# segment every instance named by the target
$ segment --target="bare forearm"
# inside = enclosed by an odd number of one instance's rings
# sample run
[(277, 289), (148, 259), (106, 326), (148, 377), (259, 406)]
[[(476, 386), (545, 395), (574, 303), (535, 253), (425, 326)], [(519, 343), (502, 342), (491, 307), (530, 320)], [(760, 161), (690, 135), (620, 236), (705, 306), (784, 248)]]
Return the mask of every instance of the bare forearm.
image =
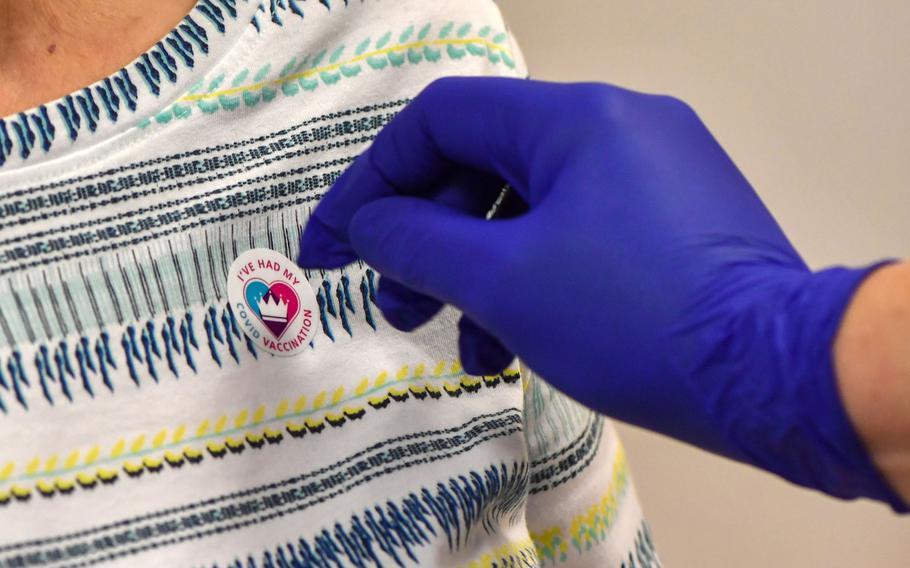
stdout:
[(910, 260), (885, 267), (872, 274), (859, 289), (848, 309), (835, 344), (835, 358), (839, 387), (848, 414), (870, 453), (875, 464), (906, 502), (910, 502)]

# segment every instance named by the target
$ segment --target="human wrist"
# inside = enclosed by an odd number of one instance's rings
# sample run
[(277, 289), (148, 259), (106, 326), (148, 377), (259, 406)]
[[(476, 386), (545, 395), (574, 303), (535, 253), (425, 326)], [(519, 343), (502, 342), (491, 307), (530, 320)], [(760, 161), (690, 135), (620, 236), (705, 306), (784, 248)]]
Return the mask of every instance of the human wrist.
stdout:
[(714, 368), (698, 380), (710, 404), (709, 409), (735, 453), (746, 457), (742, 460), (793, 482), (843, 499), (865, 497), (889, 503), (895, 510), (906, 511), (905, 505), (880, 474), (845, 408), (836, 379), (833, 346), (851, 298), (867, 277), (881, 265), (855, 269), (838, 267), (812, 272), (805, 269), (770, 268), (738, 274), (738, 292), (725, 294), (739, 305), (727, 312), (729, 318), (721, 327), (725, 330), (712, 357)]
[(876, 467), (905, 504), (910, 502), (910, 262), (905, 261), (885, 266), (868, 276), (858, 288), (847, 309), (834, 344), (834, 355), (838, 389), (850, 420)]

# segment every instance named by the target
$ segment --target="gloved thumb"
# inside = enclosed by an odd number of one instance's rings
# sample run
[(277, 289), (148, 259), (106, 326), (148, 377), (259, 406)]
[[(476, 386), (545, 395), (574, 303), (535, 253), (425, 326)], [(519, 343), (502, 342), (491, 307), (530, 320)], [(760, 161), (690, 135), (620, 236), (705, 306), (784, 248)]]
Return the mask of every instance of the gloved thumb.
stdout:
[(484, 308), (496, 299), (488, 297), (497, 287), (488, 285), (501, 265), (506, 245), (502, 237), (507, 232), (500, 230), (499, 222), (490, 222), (422, 198), (405, 196), (394, 196), (376, 200), (362, 206), (352, 217), (348, 230), (349, 239), (358, 256), (382, 274), (416, 291), (453, 305), (475, 317), (484, 315)]

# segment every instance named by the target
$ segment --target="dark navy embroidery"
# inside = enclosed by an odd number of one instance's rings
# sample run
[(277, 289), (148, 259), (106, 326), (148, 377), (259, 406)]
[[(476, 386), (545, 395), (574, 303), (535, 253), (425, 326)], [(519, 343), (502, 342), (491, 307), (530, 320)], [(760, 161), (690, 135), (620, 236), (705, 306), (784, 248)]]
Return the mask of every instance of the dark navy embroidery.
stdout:
[(469, 541), (472, 531), (481, 528), (488, 534), (495, 533), (502, 522), (513, 524), (519, 521), (526, 497), (527, 469), (526, 464), (492, 466), (481, 472), (473, 471), (430, 488), (424, 487), (398, 502), (387, 501), (354, 515), (346, 522), (338, 522), (309, 538), (301, 538), (244, 560), (238, 559), (226, 566), (231, 568), (291, 566), (303, 568), (320, 568), (329, 566), (380, 567), (388, 565), (402, 566), (418, 563), (417, 550), (444, 537), (450, 550), (457, 550)]
[[(16, 147), (22, 161), (34, 155), (35, 133), (31, 127), (37, 128), (41, 148), (45, 153), (50, 150), (54, 142), (55, 120), (60, 122), (71, 142), (77, 140), (84, 126), (91, 132), (95, 132), (103, 119), (115, 124), (122, 117), (124, 110), (136, 111), (139, 92), (137, 84), (144, 86), (146, 92), (155, 97), (159, 96), (164, 82), (176, 85), (182, 69), (193, 69), (200, 57), (208, 54), (210, 47), (209, 32), (225, 34), (229, 20), (236, 20), (238, 16), (236, 0), (199, 0), (194, 8), (169, 34), (138, 58), (136, 62), (94, 85), (64, 97), (54, 105), (56, 117), (43, 105), (14, 117), (0, 118), (0, 168), (6, 163)], [(260, 32), (262, 20), (283, 27), (286, 13), (299, 18), (304, 18), (304, 10), (299, 0), (271, 0), (259, 4), (249, 23)], [(332, 9), (329, 0), (319, 0), (320, 9)]]
[[(185, 464), (198, 465), (210, 457), (220, 460), (229, 455), (241, 455), (248, 449), (259, 450), (266, 445), (277, 446), (289, 439), (305, 440), (356, 422), (366, 415), (389, 408), (392, 400), (399, 404), (410, 401), (411, 405), (423, 402), (433, 404), (446, 394), (446, 399), (457, 398), (464, 392), (468, 397), (484, 388), (495, 389), (500, 383), (515, 384), (521, 379), (516, 371), (507, 371), (502, 374), (481, 379), (458, 372), (438, 377), (411, 377), (406, 385), (379, 387), (370, 394), (357, 394), (324, 407), (286, 413), (288, 400), (283, 401), (285, 410), (271, 418), (265, 418), (265, 407), (260, 407), (264, 420), (254, 426), (239, 428), (214, 438), (200, 434), (191, 438), (185, 438), (161, 448), (142, 450), (63, 472), (58, 471), (46, 478), (5, 480), (12, 485), (0, 488), (0, 507), (13, 503), (28, 504), (32, 486), (46, 498), (71, 495), (74, 488), (94, 489), (99, 479), (109, 486), (124, 478), (118, 473), (118, 467), (132, 479), (141, 478), (145, 472), (158, 474), (166, 469), (181, 469)], [(42, 386), (54, 371), (49, 365), (47, 351), (43, 349), (37, 357), (42, 359), (43, 370), (50, 369), (49, 374), (41, 374)], [(197, 428), (208, 428), (208, 420), (202, 420)], [(76, 354), (81, 366), (80, 352), (77, 347)], [(533, 478), (535, 470), (532, 465), (530, 474)]]
[[(353, 157), (342, 157), (285, 170), (274, 167), (332, 149), (356, 148), (372, 138), (407, 101), (401, 100), (330, 113), (281, 130), (250, 139), (160, 157), (78, 177), (9, 191), (0, 207), (0, 228), (19, 228), (0, 241), (0, 286), (8, 293), (0, 294), (0, 339), (26, 360), (24, 370), (41, 388), (41, 397), (54, 404), (71, 399), (77, 390), (96, 395), (99, 388), (116, 389), (118, 371), (137, 385), (146, 377), (159, 381), (164, 375), (181, 377), (196, 371), (199, 354), (208, 354), (219, 366), (255, 354), (227, 307), (191, 319), (192, 306), (221, 306), (228, 263), (248, 245), (273, 247), (293, 259), (305, 213), (300, 206), (315, 203)], [(320, 324), (329, 342), (354, 335), (358, 322), (377, 330), (374, 273), (361, 267), (352, 273), (310, 276), (319, 294)], [(60, 380), (53, 364), (62, 338), (74, 336), (65, 352), (71, 352), (74, 340), (85, 346)], [(107, 211), (104, 206), (154, 195), (156, 199), (130, 211)], [(47, 350), (49, 364), (39, 364), (19, 346), (36, 343)], [(82, 211), (95, 213), (32, 231), (23, 230), (29, 223), (68, 218)], [(215, 182), (212, 190), (187, 192), (193, 185)], [(4, 409), (16, 397), (0, 388)], [(174, 329), (159, 327), (167, 314), (174, 320)], [(241, 180), (221, 187), (217, 182), (227, 176)], [(109, 330), (114, 326), (127, 331), (114, 335)], [(104, 96), (98, 95), (93, 99), (103, 105)]]
[(36, 128), (41, 138), (41, 148), (46, 152), (50, 147), (55, 135), (55, 129), (48, 115), (46, 106), (42, 105), (37, 110), (37, 114), (32, 114), (30, 117)]
[[(304, 13), (297, 0), (269, 0), (268, 4), (269, 20), (272, 23), (279, 26), (283, 26), (282, 12), (289, 12), (303, 19)], [(266, 9), (265, 3), (260, 3), (257, 13), (253, 15), (252, 23), (257, 31), (261, 31), (261, 27), (259, 19), (259, 13), (265, 15)], [(330, 9), (329, 0), (318, 0), (325, 8)], [(347, 0), (345, 0), (345, 5), (347, 5)]]
[[(481, 444), (521, 432), (521, 410), (510, 408), (474, 417), (463, 424), (450, 428), (412, 433), (374, 444), (329, 466), (285, 480), (194, 503), (150, 513), (54, 537), (0, 545), (0, 565), (14, 565), (21, 558), (76, 562), (84, 566), (137, 554), (147, 550), (224, 533), (307, 511), (311, 507), (355, 490), (370, 481), (414, 467), (445, 460), (468, 452)], [(309, 547), (298, 548), (298, 542), (259, 554), (283, 557), (294, 566), (328, 566), (314, 563), (317, 558), (352, 561), (365, 556), (350, 555), (342, 542), (357, 543), (357, 550), (385, 560), (415, 558), (415, 550), (443, 538), (452, 550), (465, 546), (474, 531), (495, 532), (501, 525), (521, 522), (528, 483), (528, 465), (523, 462), (494, 464), (481, 471), (469, 471), (432, 485), (414, 488), (403, 500), (381, 503), (338, 523), (334, 527), (303, 540)], [(292, 564), (294, 558), (312, 564)]]
[[(332, 149), (359, 148), (395, 115), (389, 112), (381, 112), (350, 120), (340, 120), (328, 125), (294, 129), (279, 136), (266, 136), (223, 152), (196, 151), (172, 164), (164, 160), (155, 160), (141, 169), (133, 165), (37, 188), (11, 191), (0, 205), (0, 229), (95, 211), (91, 218), (0, 239), (0, 275), (29, 268), (131, 246), (143, 241), (131, 240), (118, 246), (90, 246), (151, 233), (154, 229), (197, 218), (206, 213), (234, 210), (245, 216), (251, 206), (297, 196), (305, 203), (319, 198), (313, 191), (327, 189), (353, 158), (353, 150), (350, 156), (304, 165), (275, 172), (268, 167), (294, 161)], [(190, 193), (185, 189), (249, 173), (260, 174), (203, 192)], [(105, 211), (104, 206), (151, 197), (158, 199), (128, 211)], [(172, 229), (159, 234), (172, 235)]]
[(18, 141), (20, 150), (20, 156), (24, 159), (28, 157), (35, 142), (35, 136), (29, 125), (28, 116), (24, 113), (19, 113), (17, 121), (11, 122), (12, 127)]
[(619, 568), (661, 568), (662, 565), (657, 554), (650, 530), (649, 526), (646, 522), (642, 522), (637, 531), (634, 543), (633, 550), (629, 551), (626, 557), (622, 562)]
[[(163, 79), (176, 84), (180, 67), (193, 68), (197, 57), (196, 48), (204, 55), (209, 49), (207, 27), (224, 35), (226, 18), (237, 19), (236, 0), (219, 0), (217, 4), (209, 0), (200, 0), (191, 14), (184, 17), (180, 24), (132, 65), (123, 69), (95, 85), (64, 97), (55, 106), (57, 116), (51, 116), (44, 105), (18, 115), (17, 119), (10, 117), (0, 121), (0, 167), (6, 164), (16, 145), (21, 159), (25, 160), (34, 154), (35, 135), (32, 126), (37, 130), (41, 149), (45, 152), (49, 151), (54, 141), (55, 121), (60, 120), (70, 140), (76, 141), (83, 125), (92, 133), (99, 127), (102, 107), (105, 113), (103, 117), (114, 124), (121, 115), (121, 103), (130, 111), (136, 111), (138, 93), (133, 76), (138, 75), (150, 94), (157, 96), (160, 92), (160, 85)], [(8, 122), (15, 138), (11, 138), (5, 126)], [(115, 84), (120, 92), (119, 97), (114, 91)], [(101, 106), (95, 99), (96, 94), (101, 100)]]
[(531, 468), (530, 493), (534, 494), (552, 489), (569, 481), (577, 476), (588, 467), (596, 456), (602, 439), (604, 424), (604, 418), (591, 412), (589, 421), (587, 425), (579, 436), (569, 444), (555, 452), (532, 461)]
[[(156, 383), (166, 376), (176, 379), (197, 373), (197, 358), (206, 354), (219, 366), (239, 364), (244, 357), (259, 358), (256, 349), (241, 331), (233, 312), (228, 304), (211, 305), (202, 309), (201, 322), (190, 309), (177, 317), (168, 309), (163, 320), (149, 319), (141, 323), (126, 324), (119, 338), (113, 337), (105, 326), (93, 333), (87, 333), (81, 321), (65, 281), (61, 286), (66, 297), (66, 310), (74, 327), (80, 334), (78, 339), (41, 342), (35, 347), (33, 359), (24, 362), (22, 352), (16, 348), (0, 361), (0, 413), (7, 414), (14, 399), (24, 411), (29, 409), (29, 398), (36, 395), (52, 406), (63, 401), (74, 402), (74, 391), (79, 390), (94, 398), (98, 387), (113, 392), (125, 386), (114, 380), (115, 375), (135, 386), (142, 386), (147, 378)], [(107, 287), (96, 291), (90, 285), (84, 288), (88, 301), (84, 303), (96, 310), (101, 296), (110, 294), (109, 303), (122, 315), (121, 300), (112, 291), (114, 286), (126, 291), (128, 303), (135, 306), (144, 299), (152, 308), (166, 301), (167, 294), (162, 286), (152, 286), (140, 265), (132, 278), (124, 270), (105, 275)], [(353, 336), (350, 317), (372, 314), (375, 304), (375, 294), (368, 294), (340, 302), (334, 314), (320, 313), (322, 328), (332, 330), (339, 321), (347, 336)], [(320, 288), (344, 299), (351, 276), (347, 274), (325, 275)], [(44, 293), (60, 321), (65, 322), (57, 291), (45, 285)], [(372, 288), (375, 274), (361, 265), (356, 279), (362, 287)], [(50, 315), (42, 304), (34, 304), (41, 320), (46, 322)], [(6, 316), (0, 312), (0, 326), (8, 328)], [(376, 323), (372, 316), (364, 320), (375, 330)], [(200, 265), (195, 277), (204, 278)], [(137, 294), (136, 278), (140, 283), (141, 294)], [(337, 336), (327, 334), (330, 341), (337, 341)], [(20, 299), (20, 291), (14, 291), (14, 296)], [(38, 380), (33, 386), (30, 375)], [(185, 277), (178, 272), (178, 280)]]

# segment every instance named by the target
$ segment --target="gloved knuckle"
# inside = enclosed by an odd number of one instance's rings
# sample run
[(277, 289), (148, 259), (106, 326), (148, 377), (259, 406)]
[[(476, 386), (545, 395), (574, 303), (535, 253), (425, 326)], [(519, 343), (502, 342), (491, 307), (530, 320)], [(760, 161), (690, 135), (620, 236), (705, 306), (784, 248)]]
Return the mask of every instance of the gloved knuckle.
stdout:
[(415, 99), (415, 103), (420, 104), (424, 104), (432, 107), (436, 105), (443, 99), (454, 89), (457, 89), (459, 84), (464, 80), (460, 77), (454, 76), (447, 76), (435, 79), (424, 87)]
[(655, 96), (655, 102), (660, 105), (661, 109), (677, 118), (687, 120), (698, 119), (697, 113), (689, 103), (677, 97), (668, 95)]
[(628, 109), (629, 98), (627, 93), (615, 87), (606, 84), (596, 83), (582, 83), (576, 85), (573, 96), (575, 108), (581, 111), (590, 122), (590, 124), (601, 126), (621, 122)]
[(506, 298), (512, 296), (520, 283), (526, 282), (539, 264), (539, 258), (532, 246), (498, 246), (489, 250), (493, 256), (489, 261), (489, 266), (494, 268), (487, 276), (488, 281), (484, 284), (491, 292), (490, 299), (498, 305)]
[(422, 267), (414, 263), (405, 262), (402, 271), (403, 279), (407, 281), (410, 287), (422, 293), (430, 293), (432, 290), (432, 283), (428, 274), (424, 271)]

